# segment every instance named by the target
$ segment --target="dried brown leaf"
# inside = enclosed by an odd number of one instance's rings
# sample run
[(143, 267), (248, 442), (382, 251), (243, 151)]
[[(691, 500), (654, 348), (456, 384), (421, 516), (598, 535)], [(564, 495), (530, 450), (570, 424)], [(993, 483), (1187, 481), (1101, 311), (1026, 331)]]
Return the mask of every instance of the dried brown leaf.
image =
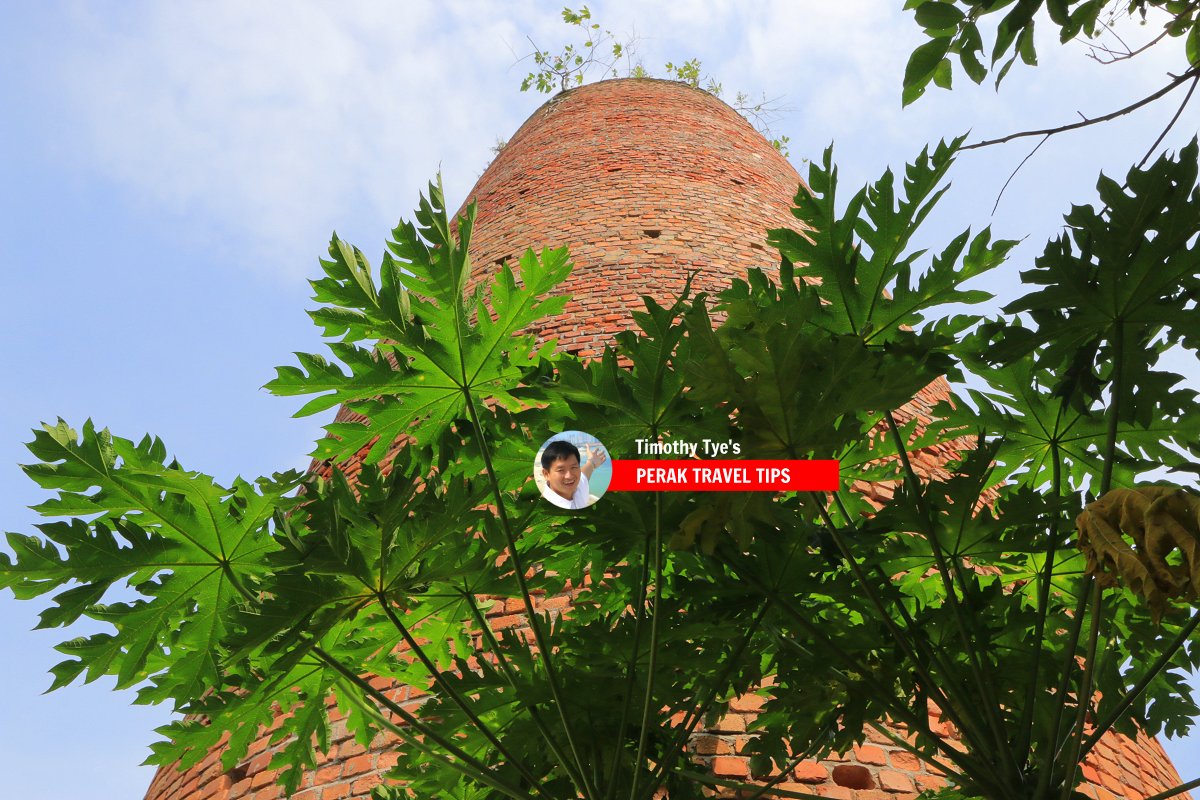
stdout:
[[(1176, 487), (1153, 486), (1110, 491), (1086, 507), (1076, 520), (1080, 547), (1087, 559), (1087, 571), (1098, 579), (1102, 586), (1113, 586), (1120, 582), (1145, 598), (1155, 617), (1160, 617), (1171, 599), (1182, 597), (1194, 599), (1200, 595), (1200, 498)], [(1170, 558), (1176, 550), (1180, 555)]]

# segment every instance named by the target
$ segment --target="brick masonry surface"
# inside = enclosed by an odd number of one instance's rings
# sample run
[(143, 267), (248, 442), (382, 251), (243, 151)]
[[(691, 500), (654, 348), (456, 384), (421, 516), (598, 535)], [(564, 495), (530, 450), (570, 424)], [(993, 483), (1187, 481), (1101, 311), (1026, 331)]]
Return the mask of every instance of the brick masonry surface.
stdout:
[[(597, 355), (616, 333), (630, 327), (642, 294), (669, 303), (682, 289), (689, 273), (696, 270), (694, 289), (712, 294), (753, 266), (775, 270), (778, 256), (764, 244), (768, 228), (798, 227), (789, 207), (801, 180), (795, 169), (731, 108), (708, 93), (662, 80), (628, 79), (601, 82), (565, 92), (548, 101), (515, 133), (470, 193), (479, 204), (471, 255), (476, 275), (517, 259), (528, 248), (569, 246), (576, 269), (563, 288), (574, 297), (562, 316), (536, 333), (559, 338), (560, 347), (586, 357)], [(840, 800), (904, 800), (940, 784), (938, 777), (885, 737), (874, 732), (862, 746), (837, 758), (799, 764), (780, 786)], [(267, 765), (281, 744), (271, 745), (266, 730), (241, 765), (224, 772), (214, 751), (190, 771), (161, 768), (148, 789), (147, 800), (273, 800), (283, 795)], [(1093, 751), (1084, 769), (1086, 792), (1097, 800), (1140, 800), (1180, 781), (1156, 739), (1109, 736)], [(382, 736), (366, 749), (350, 738), (331, 701), (332, 748), (305, 778), (296, 800), (365, 799), (391, 765), (388, 739)], [(726, 718), (690, 743), (698, 761), (723, 777), (749, 779), (748, 759), (740, 754), (761, 699), (753, 695), (734, 701)], [(928, 423), (932, 404), (949, 395), (949, 385), (940, 379), (924, 389), (897, 416)], [(944, 444), (913, 454), (914, 464), (926, 476), (936, 476), (955, 445)], [(519, 600), (495, 605), (490, 615), (492, 627), (523, 625)], [(881, 504), (891, 497), (890, 486), (857, 484), (854, 488)], [(397, 703), (420, 704), (419, 690), (394, 685), (389, 690)], [(361, 465), (354, 457), (339, 467), (353, 480)], [(545, 606), (565, 606), (569, 597), (547, 598)], [(955, 738), (954, 729), (935, 720), (944, 736)], [(343, 410), (338, 419), (355, 419)]]

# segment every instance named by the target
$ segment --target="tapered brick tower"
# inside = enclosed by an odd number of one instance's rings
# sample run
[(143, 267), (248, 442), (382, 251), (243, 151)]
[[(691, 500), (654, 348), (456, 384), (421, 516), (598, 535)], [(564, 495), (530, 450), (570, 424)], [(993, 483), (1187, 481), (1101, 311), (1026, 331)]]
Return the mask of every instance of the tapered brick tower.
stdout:
[[(576, 269), (564, 288), (575, 297), (562, 318), (587, 318), (590, 324), (570, 328), (553, 323), (539, 333), (558, 336), (562, 347), (584, 356), (596, 355), (614, 334), (628, 327), (644, 293), (666, 302), (678, 295), (690, 271), (699, 271), (693, 287), (706, 292), (720, 291), (749, 267), (776, 268), (778, 256), (764, 245), (767, 229), (796, 225), (790, 202), (802, 180), (793, 167), (730, 107), (708, 93), (666, 80), (631, 79), (601, 82), (562, 93), (542, 106), (517, 132), (479, 180), (471, 195), (479, 206), (471, 253), (476, 270), (516, 258), (528, 248), (569, 245)], [(941, 781), (882, 736), (837, 759), (799, 765), (781, 788), (810, 792), (842, 800), (905, 800)], [(147, 800), (274, 800), (282, 795), (267, 767), (275, 750), (264, 731), (244, 762), (228, 773), (222, 770), (215, 752), (188, 772), (160, 769), (147, 794)], [(1139, 800), (1179, 783), (1178, 775), (1155, 739), (1109, 736), (1093, 751), (1083, 773), (1096, 800)], [(355, 743), (341, 722), (334, 722), (331, 753), (305, 779), (298, 800), (366, 798), (390, 764), (386, 755), (390, 742), (378, 739), (370, 750)], [(698, 734), (694, 750), (717, 774), (746, 780), (748, 760), (738, 754), (745, 741), (747, 720), (756, 713), (755, 697), (733, 702), (732, 711), (715, 729)], [(949, 392), (945, 381), (936, 381), (905, 407), (902, 416), (926, 418), (932, 403)], [(934, 473), (947, 454), (934, 448), (913, 457), (920, 471)], [(855, 487), (883, 500), (886, 489)], [(954, 729), (934, 721), (935, 730), (954, 738)], [(352, 477), (360, 467), (353, 459), (342, 467)]]

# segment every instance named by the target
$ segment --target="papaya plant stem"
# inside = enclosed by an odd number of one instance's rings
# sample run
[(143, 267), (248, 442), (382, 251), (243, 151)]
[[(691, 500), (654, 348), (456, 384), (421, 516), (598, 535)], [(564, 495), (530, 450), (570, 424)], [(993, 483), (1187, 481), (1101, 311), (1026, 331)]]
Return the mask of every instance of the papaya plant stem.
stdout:
[[(463, 595), (467, 601), (473, 617), (488, 644), (490, 652), (494, 653), (500, 667), (515, 695), (520, 696), (516, 676), (496, 637), (476, 601), (475, 596), (464, 588)], [(553, 734), (535, 704), (530, 703), (526, 706), (532, 720), (561, 767), (571, 779), (578, 790), (583, 791), (585, 784), (581, 776), (575, 772), (575, 765), (561, 747), (559, 737)]]
[(632, 698), (636, 684), (636, 668), (640, 654), (642, 625), (645, 615), (645, 608), (649, 583), (651, 537), (645, 536), (639, 580), (639, 592), (634, 607), (635, 618), (634, 622), (633, 641), (627, 668), (626, 681), (615, 750), (604, 793), (604, 800), (612, 800), (616, 790), (616, 778), (624, 747), (625, 731), (631, 709)]
[[(1050, 592), (1053, 580), (1054, 560), (1058, 542), (1060, 516), (1056, 507), (1054, 515), (1050, 521), (1049, 537), (1045, 565), (1039, 576), (1040, 584), (1038, 588), (1038, 616), (1035, 626), (1034, 640), (1035, 644), (1034, 658), (1021, 721), (1020, 738), (1016, 750), (1022, 769), (1026, 766), (1032, 753), (1032, 739), (1035, 716), (1034, 711), (1037, 704), (1037, 685), (1043, 653), (1045, 649), (1044, 640), (1045, 627), (1049, 609)], [(1057, 505), (1061, 497), (1061, 456), (1057, 439), (1052, 439), (1051, 444), (1052, 484), (1051, 491)], [(1058, 416), (1060, 420), (1064, 402), (1060, 402)], [(1057, 419), (1055, 429), (1057, 436)]]
[(825, 507), (819, 494), (812, 492), (811, 496), (816, 504), (820, 515), (835, 543), (841, 552), (859, 586), (896, 642), (905, 653), (917, 675), (928, 692), (934, 695), (935, 702), (944, 709), (961, 728), (968, 729), (962, 723), (966, 717), (940, 689), (939, 682), (926, 668), (925, 661), (917, 652), (909, 631), (902, 629), (895, 621), (856, 560)]
[(662, 578), (662, 523), (661, 492), (655, 492), (655, 505), (653, 557), (654, 565), (654, 591), (651, 601), (651, 624), (646, 684), (644, 696), (638, 745), (631, 778), (629, 800), (635, 800), (638, 793), (638, 775), (642, 767), (646, 752), (652, 708), (654, 677), (657, 662), (659, 639), (660, 599), (663, 591)]
[[(1069, 733), (1069, 741), (1073, 740), (1070, 751), (1071, 757), (1065, 764), (1067, 770), (1061, 794), (1062, 800), (1067, 800), (1076, 780), (1082, 748), (1086, 716), (1092, 702), (1092, 683), (1100, 626), (1100, 608), (1102, 600), (1102, 588), (1099, 581), (1093, 577), (1091, 582), (1092, 588), (1092, 623), (1089, 633), (1089, 643), (1080, 692), (1078, 696), (1078, 707), (1074, 726)], [(1107, 412), (1107, 425), (1103, 467), (1098, 497), (1110, 492), (1115, 460), (1119, 420), (1123, 402), (1124, 321), (1119, 316), (1114, 322), (1113, 341), (1113, 366), (1111, 388), (1111, 405)]]
[(885, 416), (900, 460), (903, 466), (906, 482), (920, 511), (919, 517), (922, 521), (947, 598), (978, 692), (986, 723), (985, 728), (990, 731), (994, 744), (1015, 786), (1019, 786), (1023, 780), (1006, 736), (998, 700), (991, 691), (992, 683), (985, 677), (980, 654), (971, 636), (955, 586), (955, 578), (962, 588), (964, 601), (967, 595), (967, 583), (956, 557), (952, 574), (939, 540), (936, 522), (921, 490), (919, 479), (908, 456), (907, 446), (900, 432), (893, 413), (889, 410)]
[(499, 485), (489, 447), (473, 397), (469, 387), (463, 387), (465, 404), (476, 435), (505, 539), (506, 548), (518, 584), (529, 625), (546, 671), (547, 681), (572, 756), (575, 762), (578, 774), (585, 784), (585, 797), (592, 798), (599, 796), (596, 790), (587, 780), (587, 774), (571, 727), (568, 720), (551, 651), (542, 629), (541, 621), (534, 607), (525, 574), (525, 570), (507, 512), (504, 494)]
[[(495, 778), (486, 767), (444, 738), (376, 689), (320, 647), (314, 644), (312, 651), (320, 660), (333, 668), (356, 686), (402, 718), (411, 728), (430, 738), (462, 761), (463, 765), (451, 759), (445, 759), (447, 763), (464, 774), (519, 800), (527, 800), (527, 795)], [(430, 748), (408, 732), (382, 717), (389, 729), (428, 755), (444, 758), (436, 749)], [(235, 589), (252, 604), (258, 606), (262, 600), (237, 582), (230, 581)], [(541, 794), (545, 794), (536, 780), (531, 782)], [(463, 764), (468, 764), (475, 768), (475, 772), (465, 768)], [(381, 600), (386, 612), (387, 603)], [(522, 769), (520, 765), (514, 762), (515, 767)], [(436, 678), (436, 670), (430, 673)], [(470, 714), (464, 707), (464, 712)]]
[(1110, 491), (1115, 458), (1116, 442), (1123, 395), (1124, 323), (1122, 319), (1116, 319), (1113, 341), (1113, 353), (1114, 363), (1111, 396), (1111, 407), (1107, 413), (1107, 427), (1102, 478), (1098, 497)]
[[(951, 672), (939, 649), (928, 646), (927, 638), (914, 635), (913, 644), (918, 645), (924, 645), (923, 649), (926, 656), (940, 668), (947, 672)], [(839, 512), (853, 531), (857, 533), (859, 529), (852, 519), (842, 498), (841, 491), (836, 491), (831, 494)], [(895, 607), (908, 629), (914, 631), (918, 630), (917, 623), (902, 601), (897, 601)], [(873, 570), (885, 586), (893, 580), (879, 563), (874, 563)], [(954, 709), (947, 708), (952, 714)]]
[(1047, 749), (1051, 757), (1051, 763), (1045, 766), (1042, 770), (1033, 796), (1034, 800), (1043, 800), (1050, 786), (1051, 777), (1057, 762), (1057, 751), (1062, 720), (1067, 704), (1072, 671), (1076, 661), (1076, 653), (1090, 594), (1090, 577), (1081, 588), (1080, 595), (1075, 607), (1067, 646), (1064, 650), (1064, 660), (1061, 670), (1061, 677), (1054, 697), (1056, 702), (1053, 708), (1053, 721), (1049, 728), (1050, 736), (1046, 743)]
[[(715, 701), (720, 688), (741, 662), (743, 655), (762, 623), (772, 604), (772, 599), (767, 597), (744, 632), (740, 640), (726, 661), (720, 672), (706, 688), (694, 694), (702, 700), (693, 704), (670, 744), (662, 763), (658, 765), (650, 783), (643, 792), (643, 797), (650, 795), (658, 788), (672, 769), (683, 751), (685, 745), (700, 721), (708, 712)], [(784, 563), (784, 568), (789, 564), (796, 551), (795, 545)]]
[(839, 491), (834, 491), (832, 495), (834, 502), (837, 507), (839, 512), (850, 526), (857, 532), (858, 528), (854, 522), (842, 498), (840, 489)]
[(921, 752), (917, 747), (888, 729), (887, 727), (872, 720), (867, 723), (875, 730), (903, 749), (927, 764), (934, 767), (947, 775), (952, 774), (953, 770), (944, 763), (929, 755)]
[(754, 793), (744, 798), (744, 800), (756, 800), (771, 792), (776, 785), (787, 779), (794, 768), (805, 759), (810, 757), (819, 749), (821, 740), (832, 728), (833, 724), (826, 724), (822, 731), (806, 750), (792, 757), (778, 774), (771, 778)]
[[(1006, 797), (1004, 786), (990, 782), (995, 777), (989, 772), (979, 769), (969, 752), (961, 752), (945, 744), (942, 738), (930, 730), (927, 717), (923, 719), (889, 693), (885, 686), (860, 674), (853, 678), (835, 667), (829, 670), (849, 691), (860, 691), (864, 685), (878, 698), (887, 709), (889, 718), (906, 725), (909, 730), (922, 734), (949, 762), (958, 765), (958, 769), (948, 767), (926, 753), (915, 748), (911, 749), (920, 759), (941, 769), (950, 783), (961, 785), (972, 783), (989, 797)], [(784, 637), (780, 640), (811, 659), (814, 653), (792, 639)], [(822, 653), (831, 652), (826, 641), (820, 644)]]
[[(448, 756), (435, 748), (425, 745), (423, 741), (411, 735), (411, 731), (392, 721), (375, 706), (367, 702), (365, 698), (348, 689), (345, 693), (349, 702), (353, 703), (381, 727), (389, 731), (407, 745), (445, 764), (469, 779), (492, 787), (505, 796), (520, 800), (526, 796), (518, 789), (510, 786), (489, 773), (479, 774), (467, 764)], [(339, 683), (339, 687), (345, 684)]]
[[(948, 760), (959, 766), (962, 772), (946, 772), (949, 777), (958, 779), (967, 774), (978, 783), (985, 785), (990, 781), (978, 779), (984, 776), (977, 772), (968, 754), (959, 752), (948, 746), (928, 728), (928, 719), (921, 719), (905, 705), (894, 698), (894, 692), (866, 675), (862, 670), (862, 663), (846, 652), (803, 613), (791, 605), (774, 590), (765, 585), (749, 572), (742, 570), (730, 559), (724, 557), (724, 562), (740, 577), (777, 605), (806, 633), (812, 637), (821, 650), (835, 656), (840, 662), (860, 677), (852, 678), (839, 670), (834, 669), (834, 675), (851, 691), (860, 689), (863, 684), (887, 706), (896, 719), (909, 727), (926, 735)], [(810, 652), (790, 637), (782, 637), (781, 641), (807, 654)]]
[[(678, 774), (696, 783), (706, 786), (739, 790), (739, 794), (732, 796), (741, 797), (745, 796), (740, 792), (760, 790), (761, 786), (729, 779), (724, 779), (691, 770), (680, 770)], [(827, 800), (818, 794), (772, 788), (768, 791), (771, 796), (782, 798), (794, 798), (798, 800)]]
[(1088, 710), (1091, 706), (1092, 694), (1092, 682), (1096, 658), (1101, 619), (1102, 591), (1099, 581), (1093, 579), (1091, 587), (1091, 614), (1088, 647), (1080, 689), (1077, 698), (1076, 719), (1068, 736), (1070, 758), (1065, 762), (1065, 771), (1063, 784), (1060, 795), (1060, 800), (1069, 800), (1076, 783), (1085, 723)]
[(768, 598), (759, 609), (726, 662), (719, 675), (702, 692), (696, 693), (704, 699), (695, 704), (676, 733), (661, 764), (657, 767), (648, 786), (643, 791), (643, 797), (656, 790), (671, 770), (683, 751), (684, 746), (700, 721), (707, 713), (715, 700), (720, 687), (740, 662), (744, 653), (771, 606), (771, 602)]
[(1123, 698), (1121, 702), (1096, 727), (1082, 746), (1080, 757), (1085, 757), (1093, 749), (1100, 739), (1120, 718), (1144, 692), (1152, 681), (1165, 669), (1171, 659), (1189, 639), (1200, 623), (1200, 613), (1194, 613), (1191, 618), (1168, 647), (1162, 652), (1153, 664)]
[(1164, 791), (1148, 797), (1144, 800), (1167, 800), (1172, 797), (1200, 786), (1200, 778), (1196, 778), (1185, 783), (1180, 784)]
[[(762, 786), (729, 779), (724, 779), (691, 770), (680, 770), (678, 774), (701, 785), (729, 789), (739, 790), (738, 794), (731, 796), (738, 797), (748, 796), (741, 793), (760, 790)], [(772, 788), (767, 791), (771, 797), (794, 798), (798, 800), (827, 800), (822, 796), (812, 793)], [(757, 797), (762, 795), (753, 795)]]
[(449, 697), (473, 725), (522, 776), (540, 796), (553, 800), (541, 785), (541, 781), (531, 773), (525, 765), (504, 745), (490, 728), (476, 713), (464, 696), (449, 682), (423, 649), (391, 608), (389, 599), (385, 593), (379, 592), (376, 597), (388, 619), (401, 635), (405, 642), (420, 661), (437, 686)]
[[(528, 800), (528, 793), (509, 785), (495, 776), (489, 768), (417, 718), (319, 646), (313, 646), (312, 653), (341, 675), (344, 679), (404, 721), (408, 728), (397, 725), (355, 693), (348, 692), (349, 699), (360, 701), (360, 706), (408, 744), (428, 755), (440, 759), (464, 775), (492, 787), (517, 800)], [(414, 730), (446, 751), (441, 752), (413, 734)], [(446, 759), (446, 753), (454, 757)]]

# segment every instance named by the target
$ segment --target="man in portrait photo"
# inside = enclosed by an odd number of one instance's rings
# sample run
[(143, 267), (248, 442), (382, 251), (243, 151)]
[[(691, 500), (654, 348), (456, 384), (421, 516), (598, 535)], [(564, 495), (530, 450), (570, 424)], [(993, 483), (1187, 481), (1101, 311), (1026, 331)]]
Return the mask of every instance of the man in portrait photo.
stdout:
[(567, 509), (579, 509), (589, 507), (597, 498), (590, 496), (589, 479), (597, 467), (605, 462), (607, 457), (603, 447), (586, 445), (587, 461), (583, 464), (580, 451), (575, 445), (563, 440), (556, 440), (549, 443), (542, 452), (540, 463), (545, 484), (542, 490), (543, 496), (556, 506)]

